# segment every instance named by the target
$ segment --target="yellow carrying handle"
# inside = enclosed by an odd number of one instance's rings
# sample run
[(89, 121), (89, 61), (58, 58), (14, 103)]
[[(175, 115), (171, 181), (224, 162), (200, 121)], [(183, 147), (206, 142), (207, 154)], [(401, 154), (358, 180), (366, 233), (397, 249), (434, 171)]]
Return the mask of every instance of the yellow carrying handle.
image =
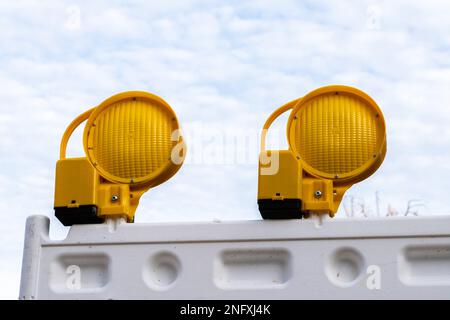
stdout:
[(264, 124), (261, 136), (261, 152), (264, 152), (266, 147), (266, 140), (267, 132), (270, 127), (275, 120), (280, 116), (289, 110), (293, 109), (301, 100), (303, 98), (298, 99), (290, 102), (277, 109), (277, 110), (272, 113)]
[(72, 121), (68, 127), (66, 129), (63, 135), (60, 146), (60, 158), (61, 160), (66, 159), (66, 151), (68, 142), (70, 137), (78, 126), (83, 122), (87, 120), (95, 109), (95, 107), (79, 115), (76, 119)]

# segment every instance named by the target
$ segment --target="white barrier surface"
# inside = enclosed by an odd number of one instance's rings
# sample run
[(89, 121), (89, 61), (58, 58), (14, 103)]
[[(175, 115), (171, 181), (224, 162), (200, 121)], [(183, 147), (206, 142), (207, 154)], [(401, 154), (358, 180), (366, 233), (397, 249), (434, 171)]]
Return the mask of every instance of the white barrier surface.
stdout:
[(450, 299), (450, 217), (410, 218), (394, 218), (374, 220), (274, 221), (218, 222), (190, 224), (127, 224), (120, 221), (110, 221), (106, 224), (77, 226), (72, 227), (66, 239), (59, 241), (49, 240), (49, 218), (42, 216), (32, 216), (27, 220), (20, 292), (20, 299), (239, 299)]

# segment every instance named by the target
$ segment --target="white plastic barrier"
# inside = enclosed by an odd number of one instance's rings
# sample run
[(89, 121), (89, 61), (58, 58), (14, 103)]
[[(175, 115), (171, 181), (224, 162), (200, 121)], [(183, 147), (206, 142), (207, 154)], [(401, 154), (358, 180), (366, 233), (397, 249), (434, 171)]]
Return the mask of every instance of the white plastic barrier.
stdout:
[(27, 221), (20, 293), (21, 299), (351, 299), (450, 299), (450, 217), (416, 218), (394, 218), (375, 220), (277, 221), (220, 222), (197, 224), (127, 224), (116, 220), (102, 225), (73, 226), (65, 241), (53, 241), (48, 238), (49, 218), (42, 216), (31, 216)]

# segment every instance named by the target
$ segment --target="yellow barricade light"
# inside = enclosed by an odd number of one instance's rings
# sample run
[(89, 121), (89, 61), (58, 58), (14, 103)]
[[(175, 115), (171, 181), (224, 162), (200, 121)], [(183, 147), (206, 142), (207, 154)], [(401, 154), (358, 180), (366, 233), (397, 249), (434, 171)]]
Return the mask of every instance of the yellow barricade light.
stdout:
[[(259, 168), (258, 195), (258, 206), (263, 219), (292, 219), (308, 217), (312, 214), (326, 214), (334, 218), (345, 192), (354, 184), (366, 179), (376, 171), (384, 160), (386, 152), (386, 129), (383, 114), (374, 100), (360, 90), (345, 86), (328, 86), (316, 90), (299, 99), (282, 106), (271, 115), (264, 126), (261, 141), (261, 150)], [(287, 134), (289, 145), (289, 150), (266, 151), (265, 146), (265, 139), (267, 131), (275, 119), (288, 110), (292, 110), (287, 124)]]
[[(64, 225), (101, 223), (108, 217), (121, 217), (133, 223), (136, 208), (143, 193), (171, 178), (179, 169), (183, 162), (186, 150), (176, 115), (169, 105), (162, 99), (152, 94), (139, 91), (131, 91), (114, 95), (96, 107), (78, 116), (69, 126), (64, 133), (61, 144), (60, 158), (56, 166), (55, 197), (54, 207), (56, 216)], [(69, 138), (75, 129), (87, 119), (84, 131), (83, 141), (86, 158), (66, 158), (66, 149)]]

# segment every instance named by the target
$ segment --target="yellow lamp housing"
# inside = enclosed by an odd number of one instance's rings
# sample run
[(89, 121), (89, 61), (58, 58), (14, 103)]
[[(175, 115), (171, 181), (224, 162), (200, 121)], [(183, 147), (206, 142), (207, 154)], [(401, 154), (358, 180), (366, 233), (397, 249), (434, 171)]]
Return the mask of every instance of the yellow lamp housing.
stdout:
[[(384, 160), (386, 152), (386, 130), (384, 117), (376, 102), (365, 93), (355, 88), (344, 86), (328, 86), (316, 90), (281, 107), (272, 114), (264, 125), (261, 140), (261, 149), (259, 166), (258, 199), (259, 211), (264, 219), (297, 219), (306, 218), (313, 214), (335, 216), (345, 192), (354, 184), (366, 179), (376, 171)], [(287, 127), (289, 150), (265, 150), (265, 138), (268, 130), (275, 119), (291, 109)]]
[[(184, 161), (186, 149), (176, 115), (168, 103), (156, 95), (139, 91), (131, 91), (114, 95), (97, 106), (80, 115), (68, 126), (61, 141), (60, 158), (56, 165), (55, 194), (54, 208), (56, 217), (65, 225), (103, 223), (107, 217), (121, 217), (133, 223), (136, 208), (143, 193), (171, 178), (179, 169)], [(76, 128), (87, 119), (83, 139), (86, 158), (66, 158), (66, 149), (69, 138)]]

